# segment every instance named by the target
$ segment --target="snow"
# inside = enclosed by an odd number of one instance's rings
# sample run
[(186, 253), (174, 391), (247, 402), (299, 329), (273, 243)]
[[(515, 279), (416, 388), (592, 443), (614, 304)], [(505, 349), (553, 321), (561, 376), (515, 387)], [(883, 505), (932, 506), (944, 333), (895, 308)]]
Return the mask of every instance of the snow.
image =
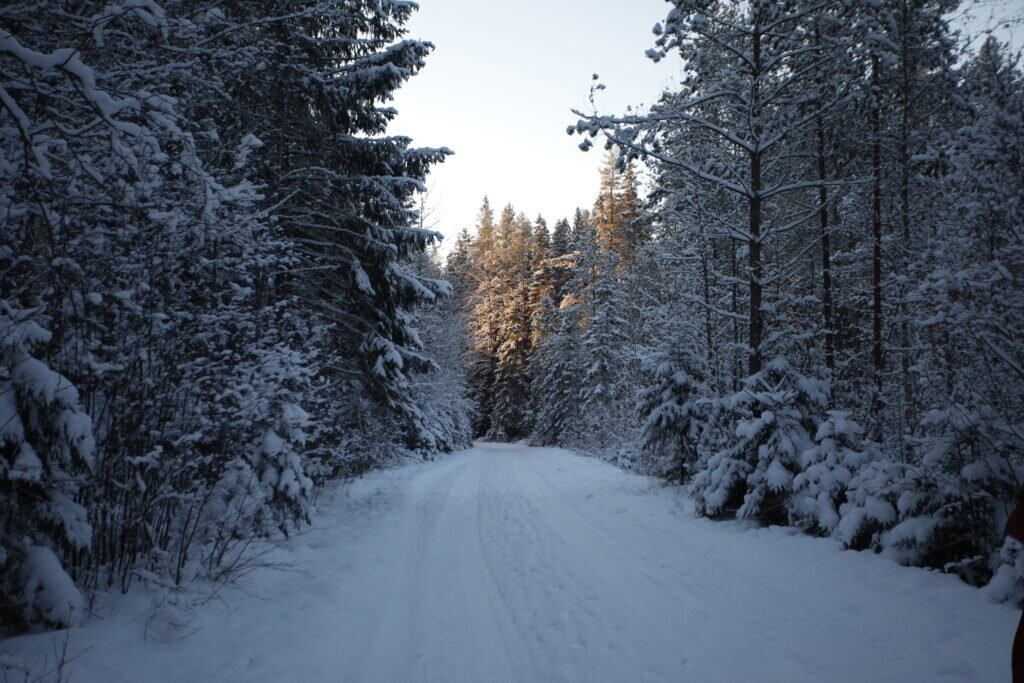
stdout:
[(236, 170), (243, 168), (250, 154), (253, 150), (264, 146), (263, 141), (251, 133), (244, 136), (240, 142), (236, 154), (236, 160), (233, 169)]
[(33, 606), (48, 623), (71, 624), (75, 623), (81, 614), (84, 606), (83, 598), (71, 579), (64, 571), (60, 562), (51, 549), (41, 546), (30, 546), (25, 553), (25, 558), (20, 569), (23, 586), (23, 595), (32, 597)]
[[(107, 93), (98, 89), (93, 71), (81, 61), (76, 50), (72, 48), (63, 48), (47, 54), (36, 51), (22, 45), (11, 33), (4, 31), (0, 38), (0, 53), (7, 52), (28, 66), (43, 70), (61, 69), (77, 79), (80, 94), (92, 103), (115, 129), (133, 135), (140, 135), (141, 129), (135, 124), (114, 119), (123, 109), (140, 109), (140, 103), (132, 97), (115, 100)], [(16, 108), (15, 115), (24, 130), (27, 130), (27, 120), (21, 110)], [(11, 101), (4, 91), (4, 103), (10, 107)], [(47, 167), (44, 172), (44, 177), (50, 177)]]
[(27, 357), (14, 365), (11, 375), (16, 384), (23, 387), (39, 400), (48, 403), (53, 403), (61, 392), (67, 392), (67, 403), (77, 402), (78, 398), (77, 389), (62, 376), (48, 368), (44, 363), (35, 358)]
[(285, 447), (285, 442), (278, 434), (271, 429), (267, 429), (264, 434), (261, 452), (271, 456), (277, 456)]
[[(1009, 651), (1018, 614), (951, 576), (902, 566), (874, 554), (842, 551), (836, 541), (803, 536), (790, 529), (753, 527), (743, 522), (714, 522), (694, 517), (677, 489), (562, 450), (482, 443), (443, 460), (372, 473), (324, 497), (315, 528), (264, 559), (290, 563), (289, 572), (262, 568), (195, 610), (180, 631), (153, 629), (153, 612), (143, 594), (101, 599), (98, 618), (70, 633), (71, 677), (76, 683), (132, 681), (705, 681), (870, 682), (1009, 681)], [(19, 637), (0, 643), (0, 654), (28, 663), (43, 661), (62, 633)]]
[(820, 424), (816, 434), (815, 439), (819, 441), (823, 441), (827, 438), (842, 435), (847, 435), (856, 437), (863, 434), (864, 429), (852, 419), (850, 411), (830, 410), (826, 413), (830, 416)]
[(769, 466), (764, 478), (772, 490), (782, 490), (789, 487), (793, 479), (792, 473), (781, 464), (777, 458), (774, 458)]
[(16, 480), (37, 482), (41, 479), (43, 470), (42, 463), (31, 444), (25, 441), (15, 441), (18, 445), (18, 453), (13, 464), (7, 473), (7, 477), (12, 480)]

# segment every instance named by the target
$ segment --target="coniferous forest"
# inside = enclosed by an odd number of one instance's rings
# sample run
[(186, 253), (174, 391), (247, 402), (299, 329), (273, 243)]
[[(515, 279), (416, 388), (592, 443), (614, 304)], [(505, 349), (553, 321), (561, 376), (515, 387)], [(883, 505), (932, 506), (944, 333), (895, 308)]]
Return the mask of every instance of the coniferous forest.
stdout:
[[(583, 135), (583, 150), (603, 139), (607, 152), (595, 205), (549, 227), (506, 206), (497, 217), (485, 198), (475, 235), (461, 234), (447, 267), (471, 337), (468, 378), (476, 436), (574, 448), (685, 485), (700, 515), (798, 527), (810, 535), (837, 537), (848, 548), (887, 551), (902, 562), (949, 572), (980, 586), (998, 572), (1015, 596), (1024, 559), (1002, 548), (1002, 525), (1019, 481), (1024, 452), (1024, 269), (1024, 80), (1018, 56), (991, 38), (975, 54), (959, 50), (942, 3), (776, 3), (752, 7), (678, 1), (648, 55), (656, 61), (672, 50), (684, 51), (690, 64), (686, 80), (643, 113), (623, 117), (581, 114), (568, 133)], [(637, 168), (651, 177), (646, 198), (638, 193)]]
[(306, 2), (232, 2), (227, 10), (190, 2), (71, 3), (17, 2), (0, 9), (3, 78), (0, 338), (3, 344), (0, 557), (4, 561), (2, 619), (8, 627), (68, 623), (84, 606), (67, 593), (128, 586), (145, 576), (177, 584), (197, 574), (226, 580), (237, 568), (253, 538), (287, 532), (307, 523), (315, 492), (326, 481), (358, 474), (407, 453), (422, 457), (469, 444), (467, 402), (461, 397), (459, 356), (434, 345), (453, 325), (446, 284), (425, 253), (439, 235), (416, 227), (415, 198), (425, 176), (449, 151), (414, 147), (410, 139), (383, 135), (394, 112), (378, 105), (421, 67), (431, 45), (401, 39), (411, 2), (313, 0)]
[(670, 0), (647, 57), (683, 56), (683, 76), (648, 106), (625, 112), (577, 111), (550, 123), (601, 164), (592, 202), (569, 216), (539, 216), (482, 199), (475, 226), (444, 226), (458, 234), (446, 248), (421, 211), (426, 178), (452, 151), (422, 147), (390, 128), (392, 95), (425, 65), (434, 46), (404, 35), (415, 4), (399, 0), (13, 1), (0, 11), (0, 635), (82, 624), (100, 596), (144, 586), (167, 595), (197, 583), (228, 585), (258, 568), (262, 549), (315, 526), (319, 494), (369, 472), (469, 448), (473, 439), (569, 449), (663, 482), (701, 518), (782, 527), (962, 579), (998, 602), (1024, 599), (1024, 547), (1002, 536), (1024, 469), (1024, 80), (1020, 54), (993, 37), (969, 47), (949, 19), (953, 0), (793, 1)]

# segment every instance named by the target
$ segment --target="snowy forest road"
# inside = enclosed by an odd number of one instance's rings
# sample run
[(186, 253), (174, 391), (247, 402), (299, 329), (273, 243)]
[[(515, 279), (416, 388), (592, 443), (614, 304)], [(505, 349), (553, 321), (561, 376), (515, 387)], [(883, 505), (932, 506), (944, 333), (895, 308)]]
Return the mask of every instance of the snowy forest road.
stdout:
[[(439, 681), (454, 682), (545, 681), (840, 682), (1009, 681), (1009, 649), (1017, 614), (949, 576), (904, 567), (868, 553), (843, 553), (835, 542), (796, 535), (781, 529), (753, 529), (740, 522), (709, 522), (689, 514), (678, 491), (604, 463), (556, 449), (480, 443), (475, 448), (437, 461), (367, 475), (323, 502), (316, 529), (293, 540), (280, 559), (293, 563), (293, 571), (260, 570), (248, 578), (247, 589), (196, 609), (187, 635), (140, 639), (143, 618), (116, 615), (73, 632), (69, 652), (86, 651), (72, 663), (73, 681)], [(19, 655), (42, 654), (50, 645), (43, 635), (6, 641)]]

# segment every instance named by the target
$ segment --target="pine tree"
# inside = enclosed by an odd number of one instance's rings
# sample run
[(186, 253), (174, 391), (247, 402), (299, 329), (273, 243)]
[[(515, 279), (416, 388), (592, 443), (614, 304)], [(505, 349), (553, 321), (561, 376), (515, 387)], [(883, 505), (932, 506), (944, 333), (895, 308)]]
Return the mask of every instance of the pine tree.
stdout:
[(454, 247), (448, 256), (445, 269), (446, 280), (452, 285), (454, 300), (461, 303), (467, 300), (472, 290), (472, 262), (471, 251), (473, 240), (467, 228), (463, 228), (457, 235)]
[(531, 261), (536, 264), (549, 257), (551, 247), (550, 238), (550, 234), (546, 222), (542, 216), (538, 215), (532, 230)]
[[(908, 367), (913, 412), (921, 411), (914, 438), (908, 439), (899, 484), (880, 490), (898, 511), (891, 528), (878, 535), (878, 546), (906, 562), (952, 571), (974, 584), (985, 582), (996, 568), (990, 549), (1001, 544), (999, 523), (1024, 463), (1024, 442), (1016, 434), (1024, 409), (1018, 393), (1002, 390), (1006, 376), (1024, 377), (1018, 370), (1024, 357), (1018, 340), (1020, 314), (1024, 306), (1019, 287), (1008, 286), (1024, 273), (1020, 247), (1010, 235), (1021, 232), (1018, 207), (1023, 183), (1018, 172), (1024, 135), (1024, 78), (1005, 49), (990, 39), (960, 71), (958, 124), (937, 147), (949, 155), (939, 167), (952, 171), (943, 180), (943, 196), (951, 197), (954, 211), (932, 221), (941, 238), (930, 248), (918, 248), (916, 287), (906, 298), (905, 308), (921, 307), (916, 323), (910, 326), (917, 341), (913, 364)], [(915, 209), (911, 228), (917, 230), (922, 218)]]
[[(464, 318), (463, 303), (458, 293), (454, 293), (437, 304), (420, 306), (416, 311), (416, 326), (423, 340), (424, 350), (435, 364), (433, 371), (413, 381), (413, 394), (420, 411), (416, 423), (417, 430), (416, 451), (424, 457), (429, 458), (440, 452), (446, 452), (469, 447), (472, 435), (470, 420), (471, 404), (469, 399), (465, 361), (469, 340)], [(420, 254), (414, 261), (415, 269), (422, 276), (448, 280), (455, 291), (464, 274), (454, 269), (468, 265), (453, 251), (446, 268), (441, 268), (435, 255)], [(460, 235), (468, 258), (469, 239), (467, 230)]]
[(645, 240), (639, 224), (640, 212), (636, 182), (631, 163), (627, 162), (622, 170), (618, 169), (616, 155), (610, 151), (606, 157), (600, 173), (600, 189), (590, 219), (596, 230), (602, 248), (614, 251), (622, 262), (630, 259), (634, 251)]
[[(810, 6), (794, 12), (786, 3), (761, 3), (749, 6), (688, 1), (678, 2), (664, 25), (657, 26), (658, 48), (648, 53), (658, 60), (672, 50), (686, 52), (688, 76), (679, 95), (664, 100), (647, 114), (621, 117), (581, 114), (575, 130), (594, 137), (601, 131), (620, 149), (620, 164), (642, 155), (653, 157), (738, 198), (746, 210), (743, 222), (728, 226), (732, 237), (746, 245), (747, 259), (748, 376), (756, 375), (761, 369), (766, 328), (762, 310), (767, 283), (787, 274), (772, 272), (767, 248), (817, 214), (814, 209), (789, 215), (782, 207), (784, 199), (823, 185), (821, 180), (805, 177), (804, 169), (778, 162), (789, 154), (788, 146), (813, 122), (847, 96), (842, 83), (820, 78), (841, 55), (841, 45), (813, 40), (815, 15)], [(663, 151), (659, 142), (670, 129), (673, 135), (696, 142), (710, 141), (714, 152), (710, 158), (697, 158), (685, 147), (672, 157)], [(795, 100), (787, 94), (795, 90), (816, 95), (817, 107), (807, 110), (804, 99)], [(697, 144), (692, 150), (708, 149)]]
[(501, 283), (499, 279), (499, 242), (493, 211), (485, 196), (478, 216), (477, 233), (470, 250), (471, 265), (470, 270), (473, 283), (473, 291), (469, 304), (471, 312), (470, 319), (471, 348), (469, 360), (469, 386), (470, 396), (476, 406), (473, 431), (475, 435), (483, 435), (491, 431), (494, 396), (493, 389), (496, 365), (496, 355), (500, 342), (499, 318), (501, 311), (498, 295), (501, 290)]
[(875, 456), (863, 441), (864, 429), (852, 419), (849, 412), (831, 410), (818, 427), (814, 437), (814, 445), (803, 452), (799, 459), (800, 473), (793, 479), (793, 491), (789, 505), (791, 521), (809, 533), (816, 535), (831, 535), (837, 528), (841, 520), (840, 512), (847, 501), (849, 488), (855, 474), (861, 471)]
[(577, 208), (574, 213), (573, 221), (571, 229), (570, 251), (574, 251), (578, 250), (588, 237), (592, 225), (589, 211)]

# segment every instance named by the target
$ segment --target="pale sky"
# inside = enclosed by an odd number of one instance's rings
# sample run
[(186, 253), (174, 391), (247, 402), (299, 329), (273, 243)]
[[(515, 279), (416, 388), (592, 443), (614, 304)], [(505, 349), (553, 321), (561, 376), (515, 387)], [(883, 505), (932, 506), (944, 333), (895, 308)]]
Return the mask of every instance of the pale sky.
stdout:
[[(419, 0), (420, 8), (408, 25), (410, 38), (432, 41), (436, 47), (423, 71), (399, 90), (393, 104), (400, 112), (388, 133), (411, 136), (416, 147), (448, 147), (457, 152), (429, 175), (431, 215), (428, 224), (451, 239), (465, 226), (472, 230), (482, 198), (486, 193), (496, 211), (510, 202), (533, 218), (541, 212), (551, 226), (560, 217), (570, 217), (576, 207), (590, 208), (598, 188), (597, 169), (604, 153), (600, 145), (585, 154), (576, 147), (583, 139), (565, 134), (566, 127), (576, 121), (569, 109), (588, 110), (592, 75), (597, 72), (606, 89), (598, 93), (597, 105), (603, 113), (622, 113), (628, 105), (648, 104), (679, 78), (681, 60), (675, 52), (657, 65), (643, 55), (653, 44), (652, 26), (664, 19), (671, 5), (664, 0)], [(972, 34), (1007, 17), (1020, 17), (1023, 0), (982, 0), (972, 4), (972, 17), (954, 21)], [(1018, 23), (997, 32), (1020, 47)], [(454, 240), (448, 239), (441, 249), (447, 251)]]
[(601, 111), (620, 113), (628, 106), (651, 102), (680, 73), (678, 56), (655, 64), (643, 55), (653, 44), (652, 26), (665, 18), (670, 5), (662, 0), (420, 0), (420, 10), (409, 24), (409, 38), (432, 41), (436, 47), (423, 71), (400, 89), (393, 104), (400, 112), (388, 133), (412, 136), (415, 146), (451, 148), (456, 153), (428, 177), (436, 229), (452, 239), (463, 226), (472, 229), (484, 194), (497, 210), (510, 202), (533, 218), (541, 212), (551, 226), (557, 218), (570, 217), (576, 207), (590, 208), (598, 189), (597, 168), (604, 154), (600, 148), (584, 153), (576, 147), (583, 138), (566, 135), (565, 128), (576, 121), (570, 108), (586, 109), (594, 72), (606, 88), (597, 95)]

